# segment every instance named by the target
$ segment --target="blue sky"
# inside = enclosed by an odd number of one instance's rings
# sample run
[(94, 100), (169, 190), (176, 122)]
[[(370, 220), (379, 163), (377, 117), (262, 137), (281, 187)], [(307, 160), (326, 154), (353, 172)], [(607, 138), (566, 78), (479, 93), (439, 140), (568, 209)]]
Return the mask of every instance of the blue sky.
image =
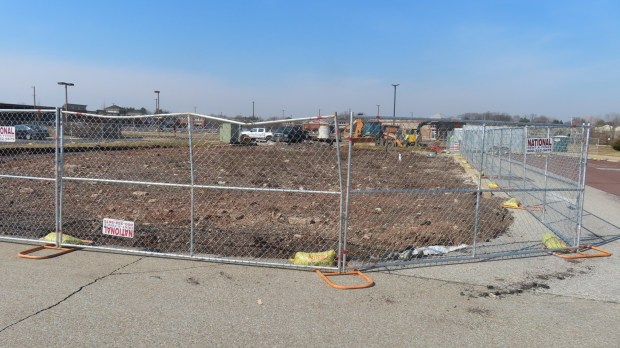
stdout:
[(0, 1), (0, 74), (0, 102), (32, 104), (32, 86), (36, 86), (38, 103), (55, 106), (64, 103), (64, 90), (55, 83), (61, 80), (76, 83), (69, 91), (70, 102), (85, 104), (92, 110), (113, 104), (154, 109), (155, 90), (161, 90), (161, 108), (173, 111), (194, 111), (207, 114), (250, 115), (255, 101), (255, 113), (262, 117), (285, 116), (303, 117), (349, 110), (375, 115), (379, 103), (382, 115), (393, 115), (393, 84), (398, 82), (396, 115), (425, 117), (437, 113), (453, 116), (464, 113), (490, 111), (517, 114), (540, 114), (563, 119), (575, 116), (597, 116), (620, 111), (619, 83), (620, 79), (620, 1), (399, 1), (332, 0), (176, 1)]

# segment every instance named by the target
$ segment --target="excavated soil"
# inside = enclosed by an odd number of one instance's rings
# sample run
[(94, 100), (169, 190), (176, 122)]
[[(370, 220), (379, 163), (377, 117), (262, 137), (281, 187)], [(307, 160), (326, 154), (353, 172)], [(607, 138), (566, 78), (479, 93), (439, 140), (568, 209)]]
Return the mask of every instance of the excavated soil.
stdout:
[[(66, 153), (64, 169), (63, 233), (93, 241), (95, 245), (169, 253), (237, 257), (282, 259), (292, 257), (296, 251), (320, 251), (338, 248), (340, 226), (347, 224), (347, 257), (363, 261), (387, 259), (396, 252), (423, 246), (472, 244), (473, 240), (476, 185), (451, 155), (401, 149), (366, 148), (356, 145), (352, 157), (350, 185), (349, 220), (340, 221), (341, 198), (340, 187), (346, 188), (346, 169), (347, 150), (343, 147), (340, 154), (341, 166), (334, 146), (321, 143), (310, 143), (286, 145), (269, 143), (256, 146), (213, 145), (196, 143), (193, 149), (194, 187), (194, 208), (192, 225), (191, 198), (190, 153), (187, 147), (158, 147), (115, 150), (100, 148)], [(9, 236), (39, 238), (55, 229), (54, 181), (1, 178), (0, 193), (4, 198), (0, 204), (0, 234)], [(0, 172), (4, 174), (54, 179), (54, 153), (23, 152), (0, 156)], [(507, 231), (513, 219), (511, 213), (500, 206), (501, 200), (496, 197), (481, 197), (477, 241), (488, 241)], [(132, 221), (136, 224), (133, 238), (102, 235), (102, 222), (104, 218)], [(98, 182), (94, 179), (120, 180), (124, 183)]]

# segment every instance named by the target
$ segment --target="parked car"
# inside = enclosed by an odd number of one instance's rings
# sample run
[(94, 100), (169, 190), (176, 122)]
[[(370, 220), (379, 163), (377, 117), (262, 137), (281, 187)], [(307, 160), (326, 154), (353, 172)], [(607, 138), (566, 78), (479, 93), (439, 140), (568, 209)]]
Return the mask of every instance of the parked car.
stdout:
[(40, 125), (23, 124), (25, 125), (15, 125), (15, 135), (17, 139), (24, 139), (28, 140), (35, 139), (44, 139), (50, 136), (46, 128)]
[(308, 138), (307, 132), (303, 130), (302, 125), (296, 125), (294, 126), (280, 127), (273, 132), (273, 136), (272, 141), (277, 142), (285, 142), (289, 143), (298, 142), (302, 142)]

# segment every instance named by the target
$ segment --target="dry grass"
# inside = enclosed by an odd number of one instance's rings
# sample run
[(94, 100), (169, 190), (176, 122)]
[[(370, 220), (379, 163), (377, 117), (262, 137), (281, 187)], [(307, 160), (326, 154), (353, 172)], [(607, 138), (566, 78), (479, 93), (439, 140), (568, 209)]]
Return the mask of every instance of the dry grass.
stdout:
[(620, 158), (620, 151), (615, 150), (609, 145), (591, 145), (589, 149), (591, 155), (607, 156), (611, 156)]

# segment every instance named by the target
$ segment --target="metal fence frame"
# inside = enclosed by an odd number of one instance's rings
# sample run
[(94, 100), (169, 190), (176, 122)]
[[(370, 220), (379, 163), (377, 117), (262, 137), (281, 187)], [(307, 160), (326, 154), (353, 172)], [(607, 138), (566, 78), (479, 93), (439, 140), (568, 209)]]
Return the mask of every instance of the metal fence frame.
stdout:
[[(194, 221), (195, 203), (194, 192), (198, 189), (252, 191), (298, 193), (309, 194), (332, 195), (339, 197), (340, 202), (342, 202), (342, 191), (285, 189), (232, 186), (201, 185), (195, 183), (194, 161), (192, 147), (192, 127), (187, 126), (191, 183), (187, 184), (180, 184), (99, 179), (73, 178), (61, 176), (60, 181), (88, 181), (112, 183), (145, 185), (184, 188), (189, 188), (191, 192), (190, 196), (191, 214), (190, 220)], [(97, 250), (156, 256), (179, 258), (228, 263), (277, 267), (287, 267), (305, 269), (313, 269), (318, 268), (330, 270), (335, 270), (344, 267), (339, 259), (337, 267), (293, 265), (275, 261), (261, 260), (246, 260), (242, 258), (201, 256), (195, 255), (193, 250), (194, 238), (194, 223), (191, 223), (189, 232), (191, 242), (189, 255), (181, 255), (177, 253), (171, 253), (144, 251), (114, 247), (92, 246), (80, 246), (83, 248)], [(192, 113), (171, 113), (167, 114), (137, 116), (133, 118), (169, 117), (179, 117), (187, 119), (188, 124), (191, 124), (192, 118), (200, 118), (221, 123), (228, 123), (248, 127), (271, 125), (287, 122), (298, 122), (317, 119), (332, 120), (337, 126), (337, 115), (328, 115), (324, 116), (248, 123), (225, 119), (217, 117)], [(65, 115), (87, 116), (115, 120), (126, 118), (126, 116), (109, 116), (60, 111)], [(339, 248), (342, 244), (342, 235), (338, 232)], [(341, 173), (340, 166), (341, 162), (338, 157), (338, 172)], [(336, 137), (336, 142), (339, 147), (339, 139)], [(62, 212), (62, 198), (60, 205)], [(335, 151), (339, 157), (339, 151)], [(342, 229), (339, 225), (338, 231)], [(60, 164), (64, 159), (63, 155)]]
[[(549, 168), (550, 155), (544, 155), (544, 168), (539, 168), (528, 161), (528, 153), (525, 148), (528, 132), (546, 130), (546, 137), (551, 137), (553, 129), (570, 129), (564, 126), (551, 125), (533, 126), (505, 123), (495, 126), (488, 122), (478, 126), (465, 126), (458, 140), (460, 154), (475, 170), (500, 183), (500, 190), (484, 188), (485, 178), (479, 174), (474, 187), (463, 189), (409, 189), (395, 188), (363, 190), (354, 188), (355, 166), (353, 156), (357, 153), (351, 129), (346, 144), (341, 144), (339, 135), (335, 137), (335, 157), (338, 181), (338, 190), (307, 190), (247, 187), (230, 185), (224, 186), (197, 184), (195, 178), (192, 120), (196, 118), (248, 127), (315, 120), (315, 117), (247, 123), (192, 113), (177, 113), (161, 115), (127, 116), (105, 116), (56, 110), (43, 110), (43, 112), (55, 114), (54, 157), (54, 178), (0, 173), (0, 180), (8, 179), (50, 181), (54, 183), (54, 207), (56, 235), (55, 246), (77, 246), (62, 242), (64, 208), (64, 183), (69, 182), (82, 182), (116, 184), (145, 185), (188, 189), (190, 193), (190, 227), (188, 232), (190, 236), (189, 255), (167, 252), (156, 252), (98, 245), (78, 247), (89, 249), (113, 252), (202, 260), (219, 262), (308, 269), (318, 268), (313, 266), (293, 265), (271, 260), (249, 260), (241, 258), (201, 256), (194, 253), (195, 191), (200, 189), (258, 191), (330, 195), (337, 197), (338, 215), (337, 240), (337, 262), (335, 266), (318, 267), (342, 271), (353, 268), (367, 268), (491, 258), (496, 257), (508, 257), (541, 252), (538, 248), (495, 250), (491, 252), (481, 252), (478, 245), (479, 216), (482, 196), (487, 193), (501, 193), (508, 196), (541, 195), (542, 214), (527, 213), (574, 248), (580, 245), (587, 156), (590, 130), (589, 126), (578, 127), (579, 149), (576, 169), (578, 173), (577, 178), (567, 178)], [(380, 260), (347, 260), (347, 253), (349, 238), (348, 233), (351, 229), (351, 201), (362, 195), (435, 195), (448, 193), (460, 195), (475, 194), (475, 207), (472, 211), (473, 219), (473, 228), (471, 232), (471, 246), (456, 256), (442, 256), (411, 259), (391, 258)], [(189, 183), (155, 182), (98, 178), (74, 177), (63, 173), (65, 161), (65, 123), (68, 116), (88, 117), (113, 120), (132, 118), (141, 119), (165, 116), (187, 119), (187, 142), (189, 167)], [(569, 203), (574, 206), (573, 213), (558, 210), (549, 199), (551, 195), (558, 195), (565, 193), (575, 195)], [(44, 244), (36, 239), (2, 235), (0, 230), (0, 240), (15, 241)], [(548, 220), (552, 212), (565, 218), (559, 225), (570, 228), (561, 230), (556, 226), (560, 222)], [(317, 117), (334, 123), (335, 130), (339, 128), (337, 115)], [(36, 112), (41, 110), (0, 110), (4, 114)], [(522, 176), (517, 188), (513, 185), (517, 167)], [(529, 183), (533, 180), (542, 181), (542, 186)], [(349, 123), (353, 124), (353, 114), (349, 114)], [(346, 151), (346, 158), (341, 154)]]
[[(547, 253), (542, 247), (540, 238), (543, 232), (551, 232), (572, 247), (580, 247), (586, 169), (590, 129), (590, 125), (583, 125), (579, 127), (560, 125), (530, 125), (512, 122), (470, 121), (474, 126), (464, 126), (462, 131), (451, 133), (441, 145), (466, 159), (477, 175), (475, 179), (476, 187), (469, 189), (397, 189), (361, 190), (353, 189), (354, 183), (349, 179), (354, 176), (355, 166), (351, 159), (351, 154), (355, 152), (351, 135), (349, 139), (349, 157), (347, 162), (346, 203), (345, 219), (349, 222), (350, 216), (349, 207), (351, 199), (360, 194), (380, 195), (385, 194), (405, 194), (433, 195), (438, 193), (455, 194), (459, 193), (475, 194), (474, 221), (471, 244), (466, 251), (449, 255), (409, 259), (401, 257), (406, 251), (397, 250), (385, 259), (377, 262), (366, 260), (350, 266), (348, 268), (369, 268), (399, 266), (415, 264), (506, 258), (532, 254)], [(538, 229), (539, 237), (525, 241), (526, 247), (519, 247), (512, 250), (500, 250), (482, 251), (478, 239), (480, 217), (481, 197), (486, 194), (497, 195), (507, 198), (522, 198), (526, 200), (538, 200), (536, 206), (541, 214), (525, 208), (527, 224), (535, 220), (542, 225)], [(534, 131), (546, 133), (539, 136), (551, 139), (558, 131), (571, 133), (570, 144), (578, 144), (578, 148), (565, 154), (556, 152), (555, 148), (548, 153), (536, 154), (544, 158), (544, 166), (538, 169), (528, 158), (527, 146), (528, 134)], [(568, 173), (549, 171), (550, 158), (577, 158), (573, 167), (564, 167)], [(553, 206), (557, 203), (547, 198), (552, 195), (567, 205), (562, 207)], [(485, 188), (490, 181), (498, 182), (499, 188)], [(345, 244), (347, 241), (347, 232), (350, 228), (350, 222), (344, 226)], [(516, 176), (521, 176), (517, 186), (514, 186)], [(540, 179), (543, 185), (537, 185), (534, 179)], [(551, 215), (560, 220), (554, 221), (548, 220)], [(508, 151), (502, 154), (502, 148), (508, 147)], [(560, 197), (563, 193), (571, 196), (568, 198)], [(516, 175), (517, 168), (522, 171)], [(541, 193), (542, 199), (536, 198)], [(350, 122), (354, 122), (351, 114)], [(509, 136), (506, 140), (505, 133)]]
[[(585, 124), (579, 127), (554, 125), (531, 126), (518, 124), (511, 126), (501, 126), (495, 127), (484, 124), (479, 127), (484, 134), (482, 142), (482, 152), (472, 147), (467, 147), (460, 152), (481, 172), (484, 173), (490, 178), (502, 183), (501, 191), (513, 196), (518, 193), (543, 192), (542, 216), (531, 214), (539, 221), (570, 245), (576, 247), (580, 245), (581, 231), (581, 218), (583, 214), (583, 200), (585, 189), (586, 163), (587, 165), (590, 126)], [(543, 130), (548, 138), (552, 137), (552, 130), (578, 130), (577, 134), (572, 136), (570, 144), (579, 144), (579, 150), (571, 156), (567, 153), (566, 157), (578, 156), (577, 165), (577, 173), (578, 177), (572, 180), (561, 175), (563, 173), (554, 173), (549, 170), (549, 161), (554, 151), (550, 153), (543, 153), (544, 167), (540, 168), (529, 163), (526, 141), (533, 129)], [(545, 220), (545, 213), (550, 210), (556, 210), (547, 203), (547, 194), (555, 192), (575, 193), (577, 195), (574, 201), (576, 208), (576, 213), (572, 221), (574, 225), (574, 235), (570, 236), (565, 232), (557, 230)], [(513, 172), (513, 166), (520, 166), (523, 173), (519, 188), (514, 188), (512, 184)], [(501, 154), (490, 150), (499, 145), (500, 152), (503, 147), (504, 133), (509, 132), (507, 159), (502, 158)], [(542, 175), (543, 187), (528, 186), (527, 181), (532, 175)], [(490, 135), (494, 137), (499, 131), (501, 142), (497, 145), (494, 138), (487, 144), (484, 139)], [(507, 172), (502, 173), (502, 160), (508, 164)], [(549, 187), (549, 181), (556, 181), (561, 186)], [(522, 160), (515, 160), (514, 154), (521, 156)], [(478, 152), (480, 156), (478, 161), (475, 160)], [(499, 161), (497, 168), (495, 161)], [(572, 218), (564, 216), (568, 219)]]

